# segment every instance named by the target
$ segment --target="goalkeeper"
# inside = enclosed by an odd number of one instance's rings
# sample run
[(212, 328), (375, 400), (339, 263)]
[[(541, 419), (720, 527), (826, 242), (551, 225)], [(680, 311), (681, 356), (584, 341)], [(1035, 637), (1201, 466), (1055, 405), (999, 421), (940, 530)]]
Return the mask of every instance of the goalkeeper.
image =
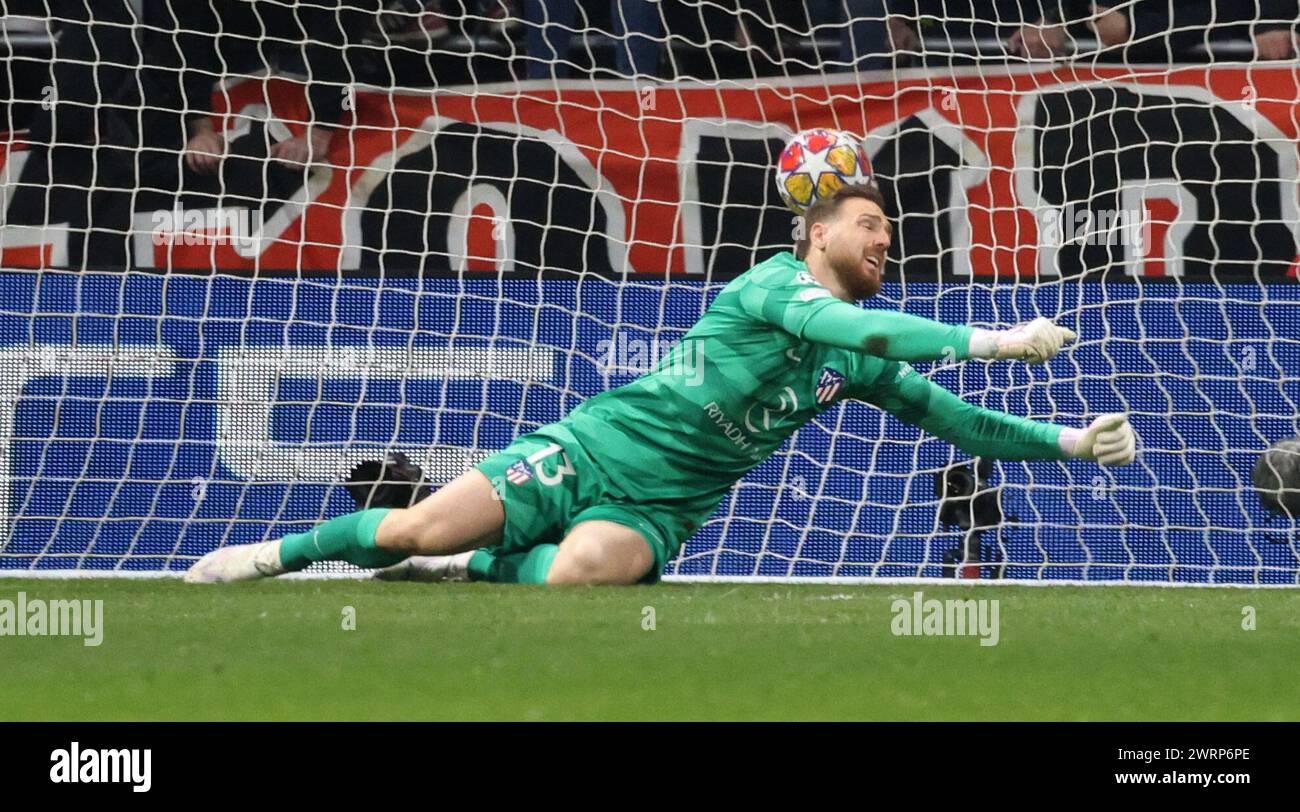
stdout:
[(1005, 460), (1087, 459), (1110, 465), (1128, 464), (1135, 456), (1135, 437), (1125, 415), (1103, 415), (1081, 431), (976, 407), (913, 371), (908, 361), (981, 358), (1044, 363), (1077, 336), (1043, 318), (1004, 331), (952, 326), (897, 312), (863, 310), (853, 303), (878, 293), (892, 233), (880, 193), (872, 186), (848, 186), (815, 203), (806, 214), (806, 263), (786, 251), (771, 257), (726, 285), (704, 315), (654, 370), (630, 383), (588, 399), (559, 421), (522, 436), (411, 508), (370, 508), (327, 521), (307, 532), (257, 544), (224, 546), (200, 559), (185, 576), (191, 582), (240, 581), (303, 569), (313, 562), (334, 560), (382, 570), (379, 577), (563, 584), (628, 584), (657, 581), (665, 564), (714, 511), (734, 483), (781, 446), (789, 434), (845, 397), (868, 402), (973, 454)]

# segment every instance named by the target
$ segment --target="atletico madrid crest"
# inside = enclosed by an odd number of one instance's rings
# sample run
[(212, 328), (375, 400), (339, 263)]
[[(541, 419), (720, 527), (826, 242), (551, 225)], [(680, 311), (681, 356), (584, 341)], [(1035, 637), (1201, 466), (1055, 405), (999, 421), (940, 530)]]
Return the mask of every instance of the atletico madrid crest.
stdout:
[(526, 460), (520, 459), (506, 469), (506, 478), (512, 485), (521, 485), (526, 483), (533, 478), (533, 473), (531, 468)]
[(834, 401), (840, 393), (845, 379), (843, 374), (829, 367), (823, 367), (820, 374), (815, 392), (816, 401), (818, 405), (825, 405)]

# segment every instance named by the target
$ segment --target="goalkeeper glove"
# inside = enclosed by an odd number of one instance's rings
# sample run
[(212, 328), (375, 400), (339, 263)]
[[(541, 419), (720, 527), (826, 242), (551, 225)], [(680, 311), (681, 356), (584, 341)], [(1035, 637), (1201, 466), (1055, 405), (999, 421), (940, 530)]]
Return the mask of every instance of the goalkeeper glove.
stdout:
[(1108, 414), (1097, 417), (1085, 430), (1066, 429), (1062, 432), (1061, 441), (1063, 448), (1070, 457), (1095, 461), (1106, 466), (1123, 466), (1134, 461), (1136, 453), (1136, 436), (1125, 414)]
[(1039, 317), (1030, 322), (1005, 330), (975, 330), (971, 337), (969, 355), (976, 358), (997, 359), (1017, 359), (1029, 364), (1043, 363), (1057, 355), (1063, 346), (1077, 339), (1077, 334), (1068, 328), (1057, 326), (1047, 318)]

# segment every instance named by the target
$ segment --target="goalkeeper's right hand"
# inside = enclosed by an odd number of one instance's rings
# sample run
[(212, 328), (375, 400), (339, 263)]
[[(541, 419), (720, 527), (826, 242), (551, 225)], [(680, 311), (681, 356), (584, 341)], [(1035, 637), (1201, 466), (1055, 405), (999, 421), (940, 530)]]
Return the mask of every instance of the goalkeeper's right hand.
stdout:
[(1097, 417), (1085, 430), (1067, 429), (1063, 433), (1063, 446), (1068, 441), (1072, 446), (1065, 449), (1071, 457), (1096, 461), (1105, 466), (1123, 466), (1134, 461), (1136, 454), (1136, 436), (1125, 414), (1108, 414)]

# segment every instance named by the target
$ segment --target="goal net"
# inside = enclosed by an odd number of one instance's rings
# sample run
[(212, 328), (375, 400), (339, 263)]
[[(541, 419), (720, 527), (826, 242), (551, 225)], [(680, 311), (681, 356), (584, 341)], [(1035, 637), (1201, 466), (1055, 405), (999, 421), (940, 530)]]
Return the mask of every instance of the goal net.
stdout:
[(860, 137), (896, 226), (883, 292), (865, 305), (989, 327), (1047, 316), (1078, 329), (1079, 343), (1043, 367), (978, 362), (917, 368), (972, 403), (1080, 428), (1099, 413), (1127, 412), (1141, 441), (1137, 463), (1116, 470), (1082, 462), (975, 461), (872, 407), (851, 401), (824, 412), (742, 481), (666, 569), (669, 577), (810, 579), (961, 577), (1161, 583), (1300, 583), (1295, 525), (1262, 510), (1249, 475), (1262, 449), (1299, 432), (1300, 304), (1297, 285), (1300, 95), (1298, 62), (1257, 60), (1259, 21), (1166, 19), (1162, 26), (1121, 9), (1121, 19), (1020, 19), (1017, 2), (974, 3), (966, 16), (935, 16), (921, 5), (865, 0), (796, 3), (696, 0), (632, 3), (367, 0), (42, 3), (5, 18), (0, 211), (0, 572), (177, 573), (217, 546), (271, 539), (354, 509), (340, 481), (354, 463), (401, 449), (440, 483), (591, 396), (647, 372), (701, 315), (723, 284), (793, 242), (801, 223), (782, 206), (772, 179), (774, 159), (793, 132), (828, 126)]

